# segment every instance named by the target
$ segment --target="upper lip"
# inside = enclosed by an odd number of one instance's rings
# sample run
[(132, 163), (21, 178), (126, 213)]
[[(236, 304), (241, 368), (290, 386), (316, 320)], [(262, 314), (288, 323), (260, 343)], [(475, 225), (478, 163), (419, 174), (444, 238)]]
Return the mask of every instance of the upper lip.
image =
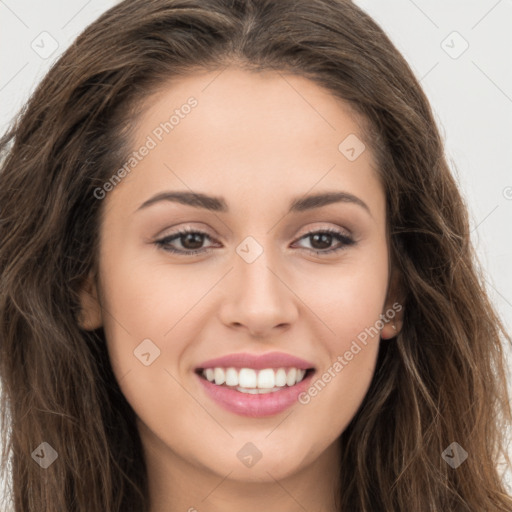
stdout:
[(202, 369), (218, 367), (225, 368), (231, 367), (259, 369), (287, 367), (293, 367), (306, 370), (315, 367), (312, 363), (292, 355), (280, 352), (265, 353), (267, 354), (257, 355), (246, 353), (236, 353), (208, 360), (200, 364), (196, 369)]

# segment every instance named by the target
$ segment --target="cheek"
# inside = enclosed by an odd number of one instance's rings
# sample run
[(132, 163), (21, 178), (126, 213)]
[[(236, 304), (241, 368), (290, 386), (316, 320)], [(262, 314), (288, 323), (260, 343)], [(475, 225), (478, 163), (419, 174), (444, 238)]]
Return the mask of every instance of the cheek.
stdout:
[[(182, 379), (178, 364), (187, 348), (196, 325), (186, 314), (204, 293), (205, 285), (195, 281), (192, 273), (173, 272), (170, 280), (170, 270), (165, 265), (150, 263), (139, 256), (130, 257), (125, 251), (123, 258), (114, 258), (115, 251), (110, 251), (111, 258), (105, 258), (102, 270), (102, 302), (104, 306), (104, 327), (108, 350), (114, 373), (123, 394), (142, 421), (149, 420), (152, 425), (169, 425), (174, 411), (180, 410), (180, 417), (190, 418), (191, 423), (187, 423), (188, 430), (197, 422), (204, 422), (201, 410), (180, 383)], [(181, 429), (184, 437), (190, 434), (178, 421), (174, 426), (176, 432)]]
[[(306, 276), (306, 272), (296, 278), (293, 286), (304, 299), (311, 312), (328, 328), (322, 331), (329, 334), (325, 339), (331, 355), (342, 353), (349, 349), (352, 341), (375, 325), (383, 312), (388, 283), (388, 262), (386, 246), (382, 243), (364, 251), (352, 252), (340, 265), (320, 267)], [(383, 328), (380, 321), (377, 327)]]
[(104, 328), (110, 358), (114, 372), (122, 390), (134, 409), (142, 414), (159, 415), (164, 414), (161, 401), (165, 396), (166, 407), (191, 408), (188, 412), (193, 417), (199, 412), (194, 407), (194, 403), (178, 383), (183, 381), (184, 373), (189, 370), (187, 357), (196, 340), (200, 339), (205, 318), (211, 317), (212, 309), (205, 312), (204, 306), (208, 301), (205, 296), (225, 270), (211, 267), (200, 272), (191, 265), (171, 265), (160, 256), (156, 258), (153, 250), (146, 248), (143, 254), (126, 246), (123, 250), (110, 243), (105, 250), (100, 270), (102, 286), (102, 303), (104, 307)]
[(103, 301), (108, 312), (106, 320), (109, 324), (117, 320), (123, 323), (134, 339), (153, 336), (160, 340), (186, 312), (192, 306), (192, 302), (199, 291), (204, 290), (207, 283), (200, 279), (197, 273), (187, 269), (185, 265), (169, 265), (165, 258), (156, 253), (157, 249), (149, 246), (140, 247), (136, 244), (123, 246), (110, 241), (105, 247), (101, 270), (102, 293)]
[[(309, 293), (307, 303), (314, 313), (328, 329), (322, 327), (315, 333), (319, 349), (327, 355), (322, 361), (322, 366), (315, 376), (309, 388), (301, 398), (301, 403), (309, 409), (309, 417), (320, 423), (327, 407), (331, 412), (331, 423), (327, 428), (333, 432), (339, 429), (343, 430), (353, 417), (361, 404), (372, 380), (379, 348), (380, 334), (383, 324), (381, 317), (386, 297), (388, 278), (388, 261), (384, 250), (376, 250), (363, 255), (357, 260), (347, 260), (346, 265), (340, 266), (337, 272), (330, 272), (329, 279), (317, 279), (309, 283), (309, 289), (314, 291)], [(301, 293), (305, 294), (307, 287), (303, 286)]]

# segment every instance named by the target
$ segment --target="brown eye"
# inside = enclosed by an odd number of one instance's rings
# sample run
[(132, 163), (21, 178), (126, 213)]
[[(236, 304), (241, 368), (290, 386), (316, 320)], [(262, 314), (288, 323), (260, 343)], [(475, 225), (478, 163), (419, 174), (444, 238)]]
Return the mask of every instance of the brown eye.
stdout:
[(204, 235), (200, 233), (187, 233), (179, 236), (179, 238), (182, 245), (185, 249), (194, 250), (200, 248), (204, 241)]
[[(202, 248), (205, 239), (211, 239), (209, 235), (200, 231), (188, 230), (184, 230), (165, 237), (159, 240), (155, 241), (156, 245), (169, 252), (186, 255), (190, 255), (207, 252), (211, 250), (211, 248)], [(174, 242), (179, 242), (182, 247), (175, 247)]]
[(309, 235), (313, 248), (323, 250), (329, 248), (333, 241), (333, 237), (331, 234), (323, 233), (315, 233), (317, 234)]
[[(309, 239), (311, 246), (310, 250), (320, 255), (336, 252), (344, 249), (348, 246), (356, 244), (355, 243), (354, 239), (347, 235), (334, 229), (327, 229), (323, 230), (308, 233), (298, 240)], [(331, 248), (332, 241), (338, 241), (338, 246)]]

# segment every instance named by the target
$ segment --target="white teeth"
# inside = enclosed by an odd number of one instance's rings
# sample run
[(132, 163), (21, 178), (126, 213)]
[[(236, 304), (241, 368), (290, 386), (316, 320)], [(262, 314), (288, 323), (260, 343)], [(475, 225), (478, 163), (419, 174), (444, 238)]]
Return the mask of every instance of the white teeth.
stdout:
[(220, 385), (222, 385), (225, 381), (225, 374), (224, 369), (220, 368), (215, 368), (214, 371), (214, 376), (215, 384)]
[(226, 371), (226, 385), (229, 386), (237, 386), (239, 381), (238, 374), (238, 372), (233, 368), (228, 368)]
[(279, 368), (275, 375), (275, 385), (280, 387), (284, 387), (286, 384), (287, 380), (287, 376), (286, 372), (283, 368)]
[(238, 377), (239, 381), (238, 383), (240, 387), (249, 388), (257, 388), (257, 375), (255, 369), (243, 368), (239, 371)]
[(290, 386), (294, 385), (296, 381), (297, 374), (297, 370), (295, 368), (291, 368), (288, 372), (287, 377), (287, 385)]
[(258, 371), (250, 368), (243, 368), (237, 369), (232, 367), (228, 368), (224, 368), (216, 367), (203, 370), (202, 375), (209, 381), (218, 385), (224, 385), (233, 387), (242, 392), (253, 394), (259, 394), (277, 391), (286, 386), (292, 386), (303, 380), (306, 370), (294, 368), (282, 368), (274, 369), (272, 368), (262, 369)]
[[(274, 388), (275, 384), (275, 372), (271, 369), (265, 369), (259, 371), (257, 381), (257, 387), (261, 389), (270, 389)], [(243, 387), (248, 387), (247, 385)]]
[(236, 389), (245, 393), (250, 394), (259, 394), (259, 390), (256, 388), (250, 389), (239, 387), (236, 388)]
[(276, 387), (272, 389), (257, 389), (259, 388), (249, 389), (240, 387), (236, 387), (236, 390), (242, 392), (242, 393), (253, 394), (265, 394), (275, 392), (280, 390), (280, 388)]

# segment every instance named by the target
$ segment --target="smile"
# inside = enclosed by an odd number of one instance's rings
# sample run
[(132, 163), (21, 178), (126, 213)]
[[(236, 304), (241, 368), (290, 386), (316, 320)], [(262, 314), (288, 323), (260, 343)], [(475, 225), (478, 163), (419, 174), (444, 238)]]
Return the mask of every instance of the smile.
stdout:
[(294, 386), (303, 380), (306, 374), (307, 370), (293, 367), (291, 368), (268, 368), (257, 370), (250, 368), (236, 368), (232, 367), (226, 368), (217, 367), (204, 369), (199, 374), (210, 382), (218, 386), (228, 387), (243, 393), (254, 394), (262, 394), (280, 391), (284, 388)]
[(295, 404), (299, 405), (298, 396), (307, 389), (316, 370), (313, 362), (282, 352), (271, 352), (263, 354), (243, 353), (234, 353), (201, 362), (195, 369), (195, 374), (205, 395), (205, 399), (234, 414), (251, 417), (261, 417), (274, 415), (282, 412)]

